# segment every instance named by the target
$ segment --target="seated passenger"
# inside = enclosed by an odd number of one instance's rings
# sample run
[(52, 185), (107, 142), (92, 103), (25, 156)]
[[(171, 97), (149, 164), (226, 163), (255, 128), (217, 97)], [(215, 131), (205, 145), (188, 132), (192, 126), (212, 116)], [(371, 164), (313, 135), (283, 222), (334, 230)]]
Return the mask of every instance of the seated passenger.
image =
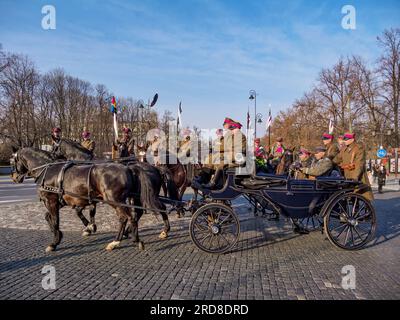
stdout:
[[(300, 161), (297, 163), (295, 163), (294, 168), (298, 168), (298, 169), (302, 168), (306, 168), (310, 167), (315, 159), (312, 156), (311, 152), (304, 148), (301, 148), (298, 154), (299, 158)], [(296, 179), (306, 179), (308, 178), (307, 175), (300, 171), (298, 173), (297, 171)]]
[(316, 147), (314, 156), (316, 161), (315, 161), (308, 167), (304, 168), (300, 168), (300, 171), (311, 178), (313, 178), (326, 175), (332, 170), (333, 166), (333, 164), (331, 160), (327, 157), (326, 152), (327, 151), (325, 147)]

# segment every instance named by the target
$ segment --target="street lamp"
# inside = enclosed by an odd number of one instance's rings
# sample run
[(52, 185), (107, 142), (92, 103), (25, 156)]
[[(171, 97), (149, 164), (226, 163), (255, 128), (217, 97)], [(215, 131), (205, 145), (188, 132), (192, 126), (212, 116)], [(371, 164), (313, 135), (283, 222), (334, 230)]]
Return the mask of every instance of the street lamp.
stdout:
[(257, 92), (254, 90), (250, 90), (249, 95), (249, 100), (254, 100), (254, 117), (255, 115), (254, 122), (254, 140), (256, 139), (257, 135), (257, 106), (256, 102)]
[(156, 93), (153, 98), (151, 102), (150, 103), (150, 99), (149, 99), (147, 104), (145, 104), (143, 100), (138, 100), (137, 102), (138, 110), (141, 109), (141, 119), (139, 127), (139, 138), (142, 139), (143, 131), (142, 133), (142, 128), (144, 124), (144, 114), (146, 110), (146, 116), (148, 112), (148, 111), (155, 105), (158, 99), (158, 93)]

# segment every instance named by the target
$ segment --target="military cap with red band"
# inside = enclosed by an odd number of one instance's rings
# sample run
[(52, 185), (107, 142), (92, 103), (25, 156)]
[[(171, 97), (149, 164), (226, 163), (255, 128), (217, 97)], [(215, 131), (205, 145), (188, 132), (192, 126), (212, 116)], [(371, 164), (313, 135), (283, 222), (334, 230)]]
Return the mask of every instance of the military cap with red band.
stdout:
[(352, 139), (355, 139), (355, 134), (353, 133), (345, 133), (343, 138), (348, 140)]
[(300, 154), (306, 154), (310, 155), (312, 153), (310, 151), (304, 148), (300, 148), (299, 153)]
[(326, 133), (324, 133), (322, 137), (324, 138), (322, 139), (328, 139), (332, 140), (334, 138), (332, 134)]

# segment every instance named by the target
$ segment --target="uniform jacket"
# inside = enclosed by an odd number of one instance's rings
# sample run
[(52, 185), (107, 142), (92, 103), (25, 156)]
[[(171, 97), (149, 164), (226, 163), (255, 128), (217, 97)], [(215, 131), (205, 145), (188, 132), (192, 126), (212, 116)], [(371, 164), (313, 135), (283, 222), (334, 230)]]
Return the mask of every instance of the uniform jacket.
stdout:
[[(311, 167), (312, 164), (315, 159), (311, 156), (305, 160), (300, 162), (302, 168), (307, 168)], [(297, 179), (306, 179), (307, 177), (308, 176), (304, 173), (300, 171), (298, 172), (297, 173)]]
[(92, 152), (94, 152), (95, 146), (95, 141), (88, 139), (87, 140), (83, 140), (81, 143), (82, 146)]
[(326, 146), (327, 150), (326, 154), (329, 159), (332, 160), (339, 154), (339, 148), (335, 143), (331, 143), (327, 145)]
[(333, 168), (333, 164), (331, 160), (327, 157), (325, 157), (312, 163), (311, 166), (304, 169), (303, 172), (307, 175), (315, 177), (322, 176), (327, 173)]
[[(347, 146), (341, 150), (339, 154), (334, 158), (333, 162), (339, 166), (343, 168), (345, 178), (354, 180), (359, 181), (370, 187), (370, 183), (367, 175), (366, 168), (366, 155), (364, 150), (362, 146), (356, 143), (352, 143), (351, 145)], [(369, 191), (363, 194), (367, 199), (371, 200), (373, 199), (373, 195), (371, 191)], [(349, 165), (353, 165), (354, 169), (348, 167)]]

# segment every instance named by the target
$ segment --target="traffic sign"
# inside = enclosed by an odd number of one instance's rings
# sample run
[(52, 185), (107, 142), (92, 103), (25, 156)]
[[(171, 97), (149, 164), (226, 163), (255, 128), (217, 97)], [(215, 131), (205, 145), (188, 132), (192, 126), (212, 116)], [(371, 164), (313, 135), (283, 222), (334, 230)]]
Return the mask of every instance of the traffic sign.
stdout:
[(387, 151), (385, 149), (381, 148), (380, 148), (377, 153), (377, 156), (380, 158), (382, 158), (386, 157), (387, 153)]

